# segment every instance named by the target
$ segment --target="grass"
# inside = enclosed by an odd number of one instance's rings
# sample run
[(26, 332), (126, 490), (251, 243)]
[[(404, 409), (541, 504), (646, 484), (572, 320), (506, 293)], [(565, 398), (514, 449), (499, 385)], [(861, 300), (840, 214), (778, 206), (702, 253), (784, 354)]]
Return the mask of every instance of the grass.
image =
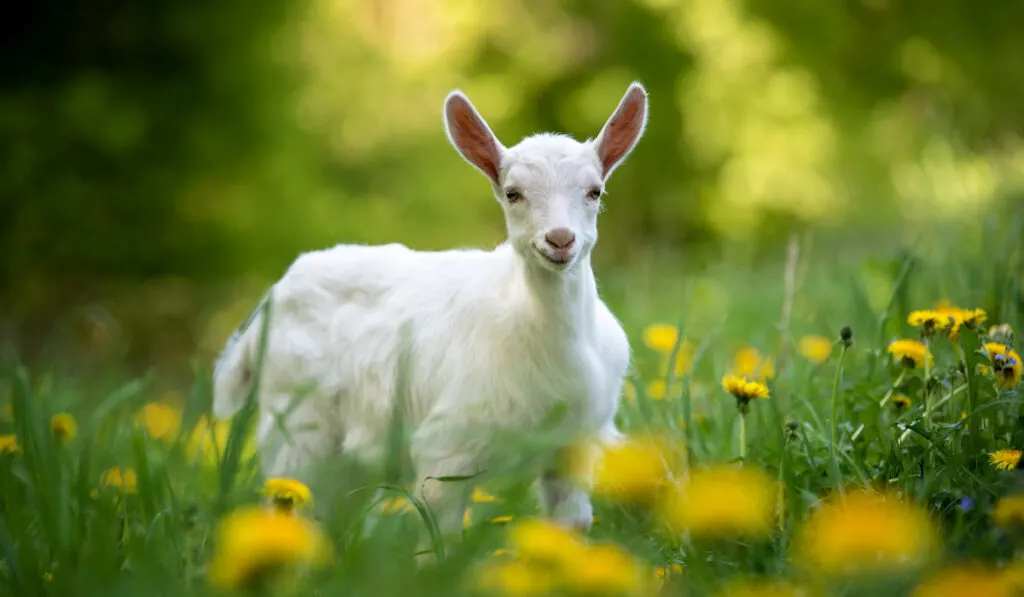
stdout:
[[(1020, 223), (986, 223), (934, 231), (887, 249), (812, 246), (804, 236), (777, 260), (752, 261), (729, 256), (699, 272), (681, 276), (671, 263), (602, 276), (602, 290), (630, 334), (636, 361), (619, 416), (620, 428), (637, 438), (653, 431), (681, 445), (683, 472), (715, 465), (761, 471), (780, 483), (784, 509), (772, 511), (771, 529), (762, 535), (708, 539), (666, 532), (658, 510), (596, 492), (592, 541), (620, 546), (645, 578), (669, 577), (637, 589), (638, 594), (713, 595), (739, 579), (761, 584), (781, 577), (826, 595), (910, 595), (918, 584), (965, 561), (989, 566), (969, 582), (990, 581), (1023, 554), (1017, 529), (993, 524), (995, 504), (1021, 487), (1020, 472), (996, 470), (988, 461), (990, 451), (1024, 447), (1019, 387), (999, 388), (977, 368), (989, 360), (978, 352), (988, 326), (1007, 322), (1017, 331), (1024, 317)], [(154, 376), (89, 383), (7, 360), (0, 383), (0, 402), (11, 405), (0, 432), (17, 436), (18, 451), (0, 454), (0, 588), (12, 595), (214, 595), (205, 570), (217, 545), (217, 522), (242, 504), (264, 502), (250, 438), (251, 409), (227, 423), (207, 424), (210, 391), (207, 368), (197, 367), (194, 385), (166, 436), (138, 419), (141, 408), (153, 401)], [(479, 478), (445, 480), (480, 485), (496, 499), (473, 503), (462, 541), (445, 544), (446, 557), (431, 566), (415, 566), (417, 536), (433, 526), (431, 513), (408, 492), (409, 470), (398, 456), (372, 470), (342, 459), (325, 464), (323, 487), (313, 486), (316, 520), (332, 546), (331, 565), (297, 578), (295, 586), (252, 588), (252, 592), (334, 595), (471, 595), (479, 566), (495, 561), (494, 551), (509, 545), (509, 529), (537, 514), (531, 486), (554, 430), (510, 440), (509, 458)], [(824, 500), (869, 486), (920, 508), (941, 538), (942, 550), (916, 567), (887, 567), (875, 574), (825, 575), (803, 561), (795, 546)], [(930, 340), (936, 363), (927, 369), (905, 369), (885, 351), (890, 340), (919, 337), (920, 330), (906, 323), (910, 310), (930, 308), (941, 299), (988, 313), (980, 330), (963, 329), (956, 343), (939, 334)], [(890, 532), (887, 550), (912, 550), (925, 531), (871, 507), (858, 513), (852, 510), (839, 526), (815, 528), (820, 552), (859, 562), (851, 540), (879, 541)], [(744, 420), (720, 382), (744, 347), (773, 358), (769, 398), (752, 400)], [(634, 568), (590, 552), (568, 572), (591, 582), (591, 594), (616, 594), (616, 579)], [(533, 594), (540, 573), (511, 567), (484, 572), (519, 595)], [(677, 327), (680, 340), (655, 349), (645, 344), (645, 330), (655, 322)], [(835, 344), (822, 361), (801, 354), (801, 337), (820, 336)], [(63, 441), (49, 429), (52, 414), (73, 413), (79, 429)], [(134, 489), (102, 485), (102, 474), (114, 467), (135, 472)], [(394, 497), (407, 499), (411, 512), (381, 513), (381, 503)], [(853, 332), (849, 349), (838, 338), (845, 325)], [(899, 410), (891, 396), (907, 396), (911, 406)], [(627, 477), (643, 468), (638, 464), (618, 473)], [(692, 499), (691, 514), (709, 506)], [(680, 357), (687, 367), (666, 367)]]

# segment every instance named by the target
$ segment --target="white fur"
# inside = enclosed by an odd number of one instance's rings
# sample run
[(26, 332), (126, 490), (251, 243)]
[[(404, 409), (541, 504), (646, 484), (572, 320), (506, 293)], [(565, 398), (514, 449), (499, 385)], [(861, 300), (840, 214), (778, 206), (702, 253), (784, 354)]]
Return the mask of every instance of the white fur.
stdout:
[[(457, 90), (445, 100), (446, 129), (455, 147), (490, 179), (496, 196), (505, 211), (509, 240), (492, 250), (413, 251), (399, 244), (376, 246), (342, 245), (301, 255), (272, 289), (273, 303), (259, 402), (258, 442), (265, 474), (296, 476), (315, 459), (345, 453), (368, 459), (380, 458), (386, 448), (393, 408), (400, 403), (411, 432), (411, 455), (419, 478), (473, 474), (502, 448), (491, 443), (498, 432), (525, 433), (535, 430), (560, 400), (583, 429), (608, 442), (619, 436), (613, 421), (631, 353), (625, 332), (598, 295), (590, 262), (600, 201), (587, 197), (627, 155), (641, 135), (647, 116), (646, 92), (635, 83), (620, 102), (642, 102), (639, 126), (622, 132), (609, 122), (596, 139), (580, 143), (564, 135), (538, 134), (508, 149), (494, 139), (493, 155), (468, 150), (452, 116), (480, 117)], [(262, 320), (262, 311), (225, 350), (215, 374), (214, 415), (230, 418), (242, 402), (253, 374)], [(556, 520), (588, 530), (593, 515), (586, 490), (553, 471), (541, 480), (545, 505)], [(429, 482), (417, 484), (447, 534), (459, 531), (466, 502), (466, 484)], [(546, 233), (566, 227), (577, 237), (572, 247), (561, 252), (545, 242)], [(601, 147), (611, 134), (624, 135), (626, 151), (603, 163)], [(283, 423), (291, 438), (286, 440), (273, 415), (288, 409), (294, 395), (313, 388)], [(491, 157), (501, 164), (497, 180), (489, 176), (486, 161)], [(504, 190), (515, 187), (523, 198), (510, 205)], [(492, 135), (481, 118), (476, 132)], [(566, 264), (554, 263), (544, 255), (560, 257)]]

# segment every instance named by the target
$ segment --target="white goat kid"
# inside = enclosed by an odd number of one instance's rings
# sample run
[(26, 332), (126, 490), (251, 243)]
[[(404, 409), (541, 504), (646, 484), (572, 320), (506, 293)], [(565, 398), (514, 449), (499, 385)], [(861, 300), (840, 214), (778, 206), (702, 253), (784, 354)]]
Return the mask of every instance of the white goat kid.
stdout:
[[(580, 427), (602, 442), (620, 437), (613, 421), (631, 352), (625, 332), (598, 295), (590, 261), (605, 182), (643, 135), (648, 111), (646, 90), (634, 82), (596, 138), (581, 143), (565, 135), (544, 133), (527, 137), (510, 149), (501, 144), (466, 96), (456, 89), (446, 97), (443, 113), (447, 136), (463, 158), (486, 175), (505, 214), (509, 240), (492, 250), (414, 251), (396, 243), (382, 246), (341, 245), (301, 255), (272, 289), (273, 304), (260, 387), (257, 439), (265, 475), (300, 477), (312, 462), (344, 453), (371, 460), (383, 457), (395, 406), (402, 405), (404, 422), (410, 426), (411, 458), (420, 482), (415, 486), (447, 535), (460, 532), (469, 491), (466, 483), (445, 483), (427, 478), (472, 475), (501, 453), (493, 438), (503, 433), (526, 433), (537, 428), (559, 403)], [(255, 371), (263, 310), (259, 307), (250, 322), (228, 343), (214, 374), (214, 415), (230, 418), (244, 401)], [(564, 471), (553, 470), (541, 478), (541, 493), (547, 513), (557, 521), (584, 531), (591, 527), (592, 511), (586, 484), (575, 483)], [(291, 406), (293, 395), (314, 384), (313, 392), (289, 413), (282, 427), (274, 419)]]

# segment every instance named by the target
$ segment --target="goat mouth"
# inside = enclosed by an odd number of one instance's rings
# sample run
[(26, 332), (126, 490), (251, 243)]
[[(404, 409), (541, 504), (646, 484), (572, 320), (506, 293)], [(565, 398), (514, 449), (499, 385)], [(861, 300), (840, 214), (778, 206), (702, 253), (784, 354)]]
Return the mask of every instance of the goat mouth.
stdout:
[(558, 269), (564, 269), (572, 263), (574, 255), (568, 251), (563, 254), (557, 255), (552, 255), (540, 248), (534, 247), (535, 251), (540, 255), (542, 259)]

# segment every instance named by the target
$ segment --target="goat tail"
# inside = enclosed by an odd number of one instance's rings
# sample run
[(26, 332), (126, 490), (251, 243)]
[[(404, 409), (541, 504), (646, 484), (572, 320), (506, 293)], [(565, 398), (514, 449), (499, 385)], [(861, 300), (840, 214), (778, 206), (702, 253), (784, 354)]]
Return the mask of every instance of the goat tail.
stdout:
[(260, 340), (269, 292), (262, 299), (246, 320), (232, 335), (226, 344), (214, 367), (213, 380), (213, 416), (218, 419), (229, 419), (242, 408), (252, 387), (256, 370)]

